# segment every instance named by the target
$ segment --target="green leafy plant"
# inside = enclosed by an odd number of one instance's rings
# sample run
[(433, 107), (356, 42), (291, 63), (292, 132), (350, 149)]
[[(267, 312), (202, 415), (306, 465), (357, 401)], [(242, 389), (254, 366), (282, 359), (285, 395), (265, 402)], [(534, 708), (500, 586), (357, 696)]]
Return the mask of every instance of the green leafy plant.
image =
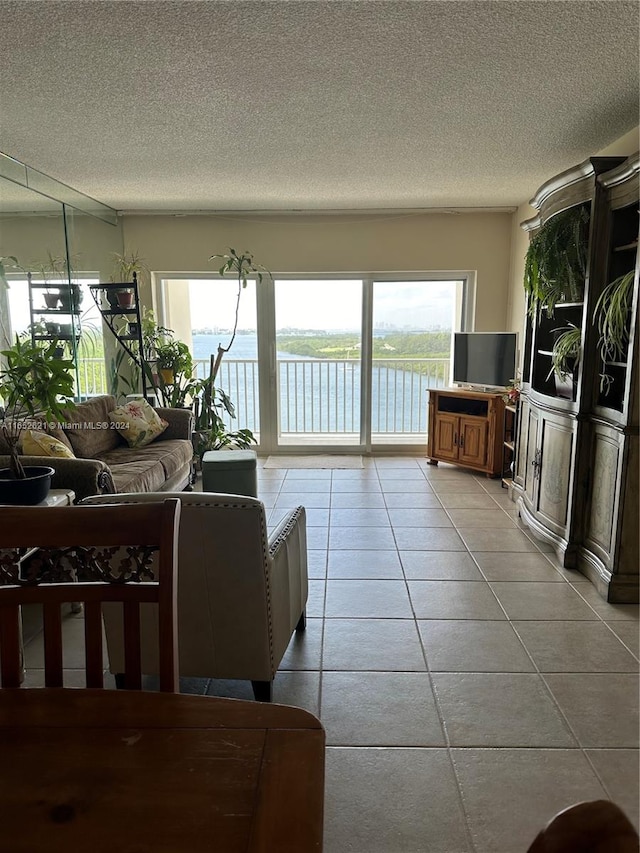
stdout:
[(250, 251), (238, 252), (230, 246), (227, 253), (220, 253), (210, 256), (209, 261), (219, 260), (223, 262), (218, 271), (221, 277), (226, 277), (230, 274), (237, 279), (237, 292), (234, 322), (230, 341), (225, 348), (219, 342), (215, 356), (211, 354), (209, 373), (203, 380), (199, 380), (195, 388), (194, 410), (195, 420), (194, 447), (197, 455), (201, 457), (204, 452), (234, 445), (241, 449), (246, 449), (257, 440), (250, 429), (243, 429), (232, 431), (228, 430), (223, 418), (224, 411), (231, 418), (235, 418), (235, 407), (226, 393), (215, 385), (223, 357), (232, 347), (237, 331), (241, 295), (250, 278), (255, 278), (260, 285), (265, 276), (272, 278), (270, 271), (264, 266), (256, 262)]
[(215, 383), (224, 354), (230, 350), (236, 336), (238, 321), (240, 300), (242, 291), (247, 285), (249, 279), (255, 277), (260, 285), (265, 276), (272, 278), (271, 272), (264, 266), (255, 262), (252, 254), (246, 250), (242, 253), (238, 253), (235, 249), (229, 247), (229, 252), (225, 254), (215, 254), (209, 257), (209, 261), (221, 259), (225, 262), (218, 269), (221, 278), (230, 273), (236, 277), (238, 286), (235, 313), (235, 319), (231, 338), (228, 345), (224, 348), (219, 342), (216, 357), (211, 369), (212, 378)]
[(548, 220), (533, 237), (529, 245), (525, 259), (524, 288), (529, 298), (529, 314), (534, 319), (539, 308), (544, 309), (549, 317), (553, 317), (555, 305), (561, 301), (581, 301), (583, 294), (587, 263), (589, 209), (582, 204), (562, 212)]
[(26, 420), (62, 421), (66, 411), (75, 407), (73, 400), (73, 362), (56, 356), (56, 341), (45, 347), (34, 345), (29, 339), (16, 337), (15, 344), (0, 353), (3, 363), (0, 369), (0, 395), (4, 402), (5, 411), (2, 422), (2, 432), (9, 448), (11, 472), (16, 479), (24, 479), (26, 475), (18, 454), (18, 445), (20, 434)]
[(230, 418), (235, 418), (235, 407), (226, 393), (222, 389), (214, 388), (210, 374), (207, 378), (199, 381), (196, 389), (197, 393), (194, 403), (195, 424), (193, 441), (195, 454), (201, 459), (205, 452), (232, 446), (242, 449), (249, 449), (251, 445), (257, 443), (254, 435), (250, 429), (228, 430), (223, 418), (223, 412), (227, 413)]
[(554, 341), (551, 358), (552, 366), (546, 379), (549, 379), (553, 373), (562, 380), (573, 374), (573, 370), (580, 360), (581, 352), (581, 330), (571, 323), (568, 327), (561, 327), (552, 331), (561, 333)]
[(625, 351), (629, 336), (629, 327), (628, 320), (633, 298), (635, 271), (632, 270), (609, 283), (602, 292), (596, 303), (594, 310), (594, 317), (600, 335), (598, 344), (603, 362), (621, 360), (625, 355)]
[(134, 271), (139, 281), (143, 279), (150, 272), (149, 268), (136, 250), (129, 253), (112, 253), (114, 260), (114, 264), (112, 273), (109, 280), (114, 283), (119, 282), (132, 282)]

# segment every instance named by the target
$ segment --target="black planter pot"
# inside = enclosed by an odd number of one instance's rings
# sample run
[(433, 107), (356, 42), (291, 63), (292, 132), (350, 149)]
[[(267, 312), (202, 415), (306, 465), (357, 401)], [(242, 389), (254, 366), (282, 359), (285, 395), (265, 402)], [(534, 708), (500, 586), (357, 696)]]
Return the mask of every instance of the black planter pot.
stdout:
[(8, 468), (0, 469), (0, 504), (23, 505), (34, 505), (39, 503), (47, 497), (51, 486), (51, 478), (55, 472), (53, 468), (44, 466), (25, 466), (26, 479), (16, 479)]

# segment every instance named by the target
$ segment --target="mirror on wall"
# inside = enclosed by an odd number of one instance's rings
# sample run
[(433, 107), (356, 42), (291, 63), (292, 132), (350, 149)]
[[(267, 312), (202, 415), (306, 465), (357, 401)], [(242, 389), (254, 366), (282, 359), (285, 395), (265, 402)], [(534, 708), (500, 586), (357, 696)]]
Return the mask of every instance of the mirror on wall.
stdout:
[[(4, 259), (5, 282), (0, 282), (0, 348), (7, 346), (17, 334), (32, 333), (42, 340), (59, 339), (61, 352), (76, 363), (76, 396), (82, 398), (110, 392), (109, 370), (114, 358), (114, 344), (104, 332), (102, 320), (89, 289), (90, 284), (108, 280), (114, 263), (114, 254), (123, 252), (122, 228), (115, 211), (4, 155), (0, 155), (0, 255)], [(72, 305), (65, 301), (71, 286), (74, 294)], [(30, 287), (27, 272), (32, 276)]]

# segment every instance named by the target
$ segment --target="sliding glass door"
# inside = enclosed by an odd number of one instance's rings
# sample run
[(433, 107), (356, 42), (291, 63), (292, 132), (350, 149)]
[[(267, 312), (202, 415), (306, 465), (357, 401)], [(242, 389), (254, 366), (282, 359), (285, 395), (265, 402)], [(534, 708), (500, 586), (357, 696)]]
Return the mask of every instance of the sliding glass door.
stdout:
[(279, 446), (307, 444), (335, 447), (360, 445), (361, 431), (362, 281), (355, 279), (303, 279), (293, 280), (275, 279), (276, 382), (277, 404), (277, 442)]
[[(228, 424), (229, 429), (249, 428), (259, 437), (260, 449), (267, 453), (279, 449), (365, 452), (371, 449), (418, 449), (426, 445), (428, 388), (448, 386), (452, 332), (464, 327), (463, 306), (471, 304), (466, 279), (461, 274), (449, 279), (327, 276), (292, 277), (278, 276), (242, 291), (236, 338), (224, 358), (218, 384), (235, 403), (237, 418)], [(202, 377), (219, 343), (228, 347), (235, 320), (237, 289), (233, 282), (217, 279), (163, 279), (161, 316), (191, 347)]]
[(419, 443), (425, 439), (427, 430), (428, 388), (448, 386), (452, 329), (459, 328), (456, 313), (462, 282), (454, 280), (446, 281), (421, 280), (399, 281), (385, 281), (373, 280), (371, 358), (370, 433), (372, 445)]

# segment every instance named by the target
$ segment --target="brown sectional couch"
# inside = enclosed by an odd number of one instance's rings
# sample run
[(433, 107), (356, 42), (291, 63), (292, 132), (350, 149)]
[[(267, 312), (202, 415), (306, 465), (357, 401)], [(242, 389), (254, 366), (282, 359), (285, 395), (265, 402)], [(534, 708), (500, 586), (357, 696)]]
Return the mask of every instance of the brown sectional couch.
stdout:
[[(72, 448), (76, 459), (22, 456), (23, 464), (48, 465), (55, 469), (51, 487), (69, 489), (76, 493), (76, 502), (91, 495), (140, 492), (181, 491), (191, 484), (193, 449), (191, 440), (192, 426), (192, 413), (186, 409), (155, 409), (161, 417), (169, 423), (167, 429), (149, 445), (139, 448), (130, 448), (116, 430), (101, 426), (109, 423), (108, 413), (117, 407), (116, 397), (103, 395), (77, 405), (76, 409), (69, 413), (68, 423), (82, 424), (82, 428), (76, 430), (71, 426), (53, 431), (54, 435)], [(8, 467), (8, 455), (0, 455), (0, 468)], [(6, 451), (0, 436), (0, 454)]]

